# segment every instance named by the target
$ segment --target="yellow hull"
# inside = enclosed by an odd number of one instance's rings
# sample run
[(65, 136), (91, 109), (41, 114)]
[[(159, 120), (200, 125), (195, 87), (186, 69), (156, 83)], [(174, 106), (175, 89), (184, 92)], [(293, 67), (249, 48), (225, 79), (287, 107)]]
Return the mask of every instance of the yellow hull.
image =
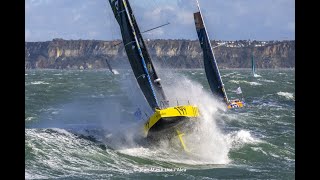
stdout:
[(148, 120), (144, 125), (144, 135), (146, 138), (151, 130), (153, 132), (158, 131), (165, 131), (165, 130), (174, 128), (176, 125), (191, 118), (195, 118), (199, 116), (199, 111), (197, 106), (187, 105), (183, 105), (185, 106), (176, 106), (163, 109), (156, 109), (155, 112)]

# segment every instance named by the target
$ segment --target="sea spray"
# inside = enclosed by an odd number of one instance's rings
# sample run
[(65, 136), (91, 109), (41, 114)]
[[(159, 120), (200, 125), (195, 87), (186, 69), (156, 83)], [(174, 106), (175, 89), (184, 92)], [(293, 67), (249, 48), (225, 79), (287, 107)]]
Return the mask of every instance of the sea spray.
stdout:
[(227, 139), (228, 143), (232, 148), (233, 149), (241, 148), (242, 147), (246, 144), (255, 144), (264, 142), (262, 141), (257, 138), (252, 136), (250, 132), (246, 130), (240, 130), (238, 131), (232, 132), (227, 135), (228, 136)]
[(228, 155), (229, 147), (225, 139), (226, 137), (220, 130), (216, 125), (217, 112), (218, 113), (226, 109), (226, 107), (222, 103), (218, 101), (207, 91), (199, 84), (185, 77), (180, 75), (176, 75), (176, 81), (170, 85), (169, 84), (168, 90), (169, 88), (171, 93), (167, 97), (175, 97), (178, 99), (184, 99), (187, 97), (190, 103), (194, 105), (198, 106), (200, 112), (200, 116), (193, 125), (192, 129), (194, 129), (189, 133), (185, 133), (184, 137), (185, 143), (188, 148), (195, 157), (199, 161), (203, 161), (204, 163), (217, 164), (227, 164), (229, 161)]
[(195, 120), (195, 122), (189, 122), (193, 126), (191, 132), (186, 132), (182, 129), (179, 130), (184, 133), (183, 138), (188, 150), (190, 150), (189, 154), (181, 153), (183, 150), (177, 136), (173, 138), (170, 143), (168, 139), (163, 139), (160, 143), (150, 147), (150, 149), (140, 148), (136, 148), (123, 150), (120, 152), (136, 156), (140, 156), (148, 158), (154, 158), (161, 161), (166, 161), (190, 164), (225, 164), (229, 163), (228, 153), (232, 144), (227, 140), (228, 136), (227, 134), (223, 134), (217, 126), (216, 121), (218, 113), (226, 110), (225, 105), (218, 101), (207, 91), (199, 84), (180, 74), (176, 74), (170, 71), (166, 71), (166, 75), (162, 76), (163, 80), (163, 87), (171, 106), (191, 104), (199, 107), (200, 117)]
[[(176, 100), (181, 105), (188, 100), (188, 103), (198, 106), (200, 112), (200, 116), (192, 126), (192, 131), (188, 133), (185, 133), (181, 130), (184, 134), (183, 138), (187, 147), (190, 151), (187, 158), (181, 159), (183, 157), (175, 156), (179, 159), (170, 159), (175, 162), (180, 162), (196, 164), (228, 164), (230, 161), (228, 155), (230, 149), (241, 146), (247, 143), (255, 143), (260, 141), (251, 136), (250, 132), (242, 130), (226, 133), (222, 132), (217, 125), (217, 120), (222, 117), (220, 115), (226, 111), (226, 106), (211, 95), (211, 92), (204, 89), (201, 84), (198, 83), (189, 79), (183, 75), (167, 71), (164, 77), (168, 83), (164, 83), (164, 89), (168, 98)], [(165, 141), (160, 144), (162, 148), (176, 152), (176, 150), (172, 148), (182, 148), (178, 146), (173, 146), (164, 140)], [(175, 143), (180, 144), (175, 137)]]
[[(170, 106), (184, 105), (189, 104), (198, 106), (201, 115), (192, 124), (192, 131), (184, 134), (183, 138), (190, 152), (189, 154), (184, 153), (177, 136), (174, 135), (171, 141), (164, 139), (157, 144), (146, 147), (138, 146), (134, 146), (126, 148), (121, 148), (119, 152), (129, 155), (155, 159), (161, 161), (174, 162), (190, 164), (227, 164), (229, 161), (228, 154), (230, 147), (226, 140), (227, 136), (222, 133), (216, 125), (216, 116), (219, 110), (223, 112), (226, 108), (222, 103), (217, 101), (209, 92), (205, 91), (201, 85), (191, 80), (180, 74), (176, 74), (170, 71), (166, 71), (165, 75), (161, 75), (163, 88), (167, 97), (170, 102)], [(130, 92), (129, 96), (137, 95), (132, 93), (134, 88), (134, 84), (130, 83), (125, 84), (129, 86)], [(147, 102), (141, 102), (142, 97), (138, 102), (136, 96), (130, 99), (142, 104)], [(131, 131), (130, 136), (125, 136), (129, 138), (136, 135)], [(129, 133), (126, 131), (122, 131), (124, 134)], [(139, 103), (135, 104), (136, 107)], [(182, 128), (181, 131), (184, 133)]]
[[(106, 133), (104, 142), (113, 148), (118, 150), (123, 149), (140, 147), (143, 136), (143, 125), (153, 113), (136, 81), (132, 73), (124, 74), (120, 77), (122, 81), (119, 81), (120, 88), (122, 92), (128, 99), (128, 105), (124, 107), (124, 106), (118, 103), (118, 108), (124, 109), (126, 111), (125, 115), (122, 115), (120, 119), (115, 120), (119, 122), (117, 126), (110, 126), (108, 121), (102, 122), (102, 126), (112, 128), (111, 133), (109, 132)], [(113, 107), (111, 113), (107, 114), (110, 116), (108, 119), (113, 118), (117, 114), (122, 114), (125, 112), (121, 112)], [(136, 111), (141, 111), (141, 116), (139, 117), (135, 116)]]

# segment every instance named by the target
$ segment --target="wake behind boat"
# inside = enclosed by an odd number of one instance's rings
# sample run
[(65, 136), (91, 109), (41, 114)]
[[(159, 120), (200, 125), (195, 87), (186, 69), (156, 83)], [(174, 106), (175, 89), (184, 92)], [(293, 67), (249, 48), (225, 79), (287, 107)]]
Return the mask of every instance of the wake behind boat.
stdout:
[(165, 95), (161, 85), (161, 81), (156, 72), (146, 47), (144, 41), (128, 0), (109, 0), (113, 12), (116, 19), (119, 24), (124, 45), (127, 56), (135, 76), (140, 88), (143, 93), (146, 100), (153, 111), (153, 115), (149, 117), (143, 128), (145, 138), (146, 137), (150, 140), (157, 140), (162, 138), (165, 136), (171, 138), (173, 133), (177, 133), (177, 134), (184, 149), (184, 144), (181, 138), (180, 128), (191, 119), (195, 119), (199, 116), (198, 107), (194, 105), (186, 104), (188, 105), (169, 106), (169, 102)]
[(245, 103), (241, 100), (237, 99), (233, 100), (229, 100), (225, 91), (224, 85), (221, 78), (215, 57), (214, 56), (213, 49), (211, 45), (210, 40), (208, 36), (202, 16), (199, 3), (198, 0), (197, 0), (197, 4), (198, 8), (199, 11), (194, 13), (194, 17), (195, 25), (199, 40), (203, 54), (204, 66), (207, 79), (211, 90), (214, 96), (218, 97), (220, 99), (225, 102), (229, 110), (230, 108), (243, 107)]

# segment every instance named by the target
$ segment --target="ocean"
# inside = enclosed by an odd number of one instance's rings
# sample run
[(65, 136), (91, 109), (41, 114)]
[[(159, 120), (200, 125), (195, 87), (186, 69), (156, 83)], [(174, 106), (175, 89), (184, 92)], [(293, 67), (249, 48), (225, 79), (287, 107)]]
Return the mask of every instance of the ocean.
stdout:
[[(253, 77), (250, 69), (221, 69), (220, 73), (229, 99), (244, 98), (246, 103), (245, 108), (228, 110), (211, 95), (208, 83), (203, 69), (176, 70), (170, 69), (162, 69), (158, 71), (165, 93), (172, 104), (177, 103), (182, 104), (188, 102), (199, 106), (201, 116), (197, 120), (194, 132), (183, 136), (190, 153), (184, 153), (175, 137), (172, 141), (164, 141), (151, 146), (142, 145), (141, 128), (144, 121), (133, 116), (138, 107), (143, 110), (144, 114), (150, 114), (150, 110), (138, 87), (131, 70), (125, 69), (117, 69), (118, 74), (113, 74), (104, 68), (103, 70), (25, 70), (25, 179), (161, 179), (165, 177), (173, 179), (295, 179), (295, 69), (257, 69), (258, 77)], [(240, 86), (243, 94), (237, 95), (235, 90)]]

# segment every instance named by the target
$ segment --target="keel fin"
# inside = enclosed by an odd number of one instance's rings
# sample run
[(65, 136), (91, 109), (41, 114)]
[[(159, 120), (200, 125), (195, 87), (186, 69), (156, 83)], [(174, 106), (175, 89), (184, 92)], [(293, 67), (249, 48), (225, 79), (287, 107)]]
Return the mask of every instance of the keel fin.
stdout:
[(181, 145), (183, 148), (185, 152), (190, 152), (187, 148), (182, 138), (182, 135), (183, 137), (184, 133), (182, 133), (178, 130), (176, 130), (178, 137), (181, 143)]

